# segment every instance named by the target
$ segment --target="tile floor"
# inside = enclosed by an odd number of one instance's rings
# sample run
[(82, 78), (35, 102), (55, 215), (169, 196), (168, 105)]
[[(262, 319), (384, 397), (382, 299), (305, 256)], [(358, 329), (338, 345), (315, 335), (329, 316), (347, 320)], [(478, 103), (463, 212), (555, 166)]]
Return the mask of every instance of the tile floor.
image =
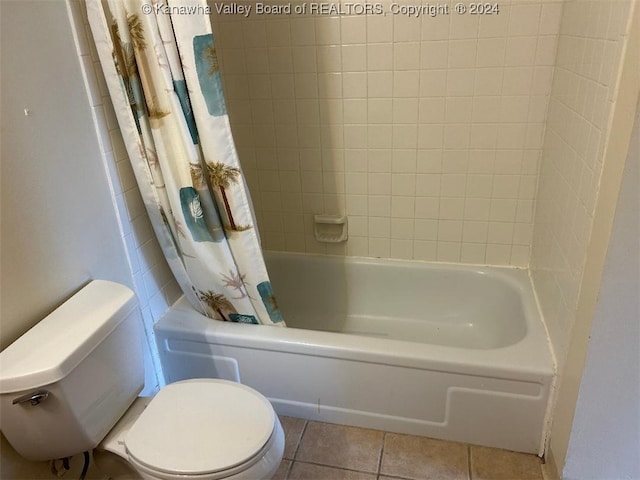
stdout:
[(347, 426), (330, 424), (290, 417), (280, 416), (286, 437), (284, 458), (274, 480), (401, 480), (543, 480), (540, 460), (537, 456), (426, 438)]

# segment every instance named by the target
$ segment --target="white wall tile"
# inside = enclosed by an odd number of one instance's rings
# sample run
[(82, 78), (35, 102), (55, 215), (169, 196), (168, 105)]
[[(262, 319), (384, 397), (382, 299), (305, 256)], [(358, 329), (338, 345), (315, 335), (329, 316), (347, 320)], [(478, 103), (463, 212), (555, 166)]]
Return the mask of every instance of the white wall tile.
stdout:
[[(540, 163), (539, 186), (535, 175), (523, 175), (521, 182), (516, 217), (526, 219), (532, 215), (532, 203), (536, 204), (533, 232), (527, 220), (521, 225), (516, 223), (514, 237), (521, 244), (531, 237), (531, 263), (532, 275), (554, 347), (562, 363), (577, 306), (577, 293), (581, 284), (587, 245), (591, 232), (595, 203), (598, 192), (602, 167), (603, 139), (608, 137), (609, 120), (612, 110), (622, 49), (628, 37), (627, 24), (630, 2), (566, 2), (562, 4), (543, 4), (541, 14), (539, 49), (536, 61), (548, 63), (552, 55), (552, 43), (558, 41), (553, 75), (550, 68), (535, 68), (533, 86), (534, 94), (551, 94), (550, 98), (541, 161), (532, 156), (523, 162), (523, 168)], [(527, 245), (512, 251), (512, 261), (523, 257)], [(537, 143), (540, 138), (526, 139)], [(555, 26), (561, 26), (560, 31), (555, 31)]]
[[(346, 247), (331, 250), (340, 253), (481, 263), (492, 262), (527, 264), (528, 243), (513, 249), (500, 243), (511, 234), (513, 242), (525, 243), (533, 218), (539, 165), (557, 49), (562, 9), (558, 2), (528, 1), (502, 4), (498, 15), (468, 16), (404, 17), (398, 15), (278, 17), (251, 20), (220, 18), (220, 49), (225, 87), (234, 133), (253, 187), (262, 190), (255, 196), (264, 202), (255, 206), (261, 222), (280, 224), (277, 216), (262, 216), (262, 212), (293, 214), (342, 208), (357, 221)], [(609, 104), (608, 91), (582, 81), (585, 87), (572, 90), (567, 87), (575, 77), (563, 75), (557, 81), (568, 101), (591, 105), (583, 121), (592, 121)], [(614, 69), (609, 43), (591, 44), (578, 42), (589, 64), (576, 67), (582, 77), (598, 72), (599, 77), (610, 78)], [(270, 244), (297, 251), (329, 251), (313, 240), (311, 230), (291, 241), (271, 235)], [(597, 122), (579, 145), (592, 160), (602, 148), (599, 133), (603, 124)], [(594, 202), (589, 193), (593, 176), (580, 175), (584, 184), (572, 187), (584, 193), (582, 202)], [(463, 222), (456, 236), (442, 223), (445, 239), (438, 240), (439, 222)], [(562, 139), (577, 127), (574, 117), (563, 118)], [(273, 169), (279, 169), (278, 182), (259, 179)], [(380, 228), (381, 219), (369, 224), (369, 218), (391, 218), (390, 227)], [(613, 30), (608, 19), (594, 27), (608, 33)], [(559, 62), (574, 60), (566, 46)], [(489, 221), (495, 222), (492, 241), (487, 238)], [(579, 32), (579, 24), (564, 26)]]

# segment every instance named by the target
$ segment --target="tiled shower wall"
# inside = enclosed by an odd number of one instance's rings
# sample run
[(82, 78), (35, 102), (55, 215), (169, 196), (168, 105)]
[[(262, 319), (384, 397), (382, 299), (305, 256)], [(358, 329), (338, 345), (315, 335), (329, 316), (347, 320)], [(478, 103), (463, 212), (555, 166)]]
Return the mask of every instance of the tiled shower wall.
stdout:
[[(529, 260), (538, 170), (562, 8), (561, 2), (500, 0), (497, 15), (445, 15), (414, 17), (399, 15), (254, 15), (214, 15), (214, 28), (230, 118), (243, 169), (251, 190), (265, 249), (411, 259), (526, 266)], [(346, 214), (349, 222), (349, 241), (337, 244), (318, 243), (313, 237), (313, 214)]]
[(616, 102), (622, 52), (629, 34), (632, 0), (572, 0), (565, 3), (561, 28), (543, 152), (536, 212), (531, 265), (532, 275), (553, 344), (562, 363), (576, 312), (589, 240), (591, 236), (594, 214), (613, 109)]

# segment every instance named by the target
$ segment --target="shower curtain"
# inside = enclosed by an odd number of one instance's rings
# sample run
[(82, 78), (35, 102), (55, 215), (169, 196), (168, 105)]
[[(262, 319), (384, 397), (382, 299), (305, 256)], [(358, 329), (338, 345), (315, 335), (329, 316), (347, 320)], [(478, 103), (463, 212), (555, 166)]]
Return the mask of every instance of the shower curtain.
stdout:
[(224, 100), (214, 41), (205, 0), (158, 1), (142, 0), (86, 0), (88, 17), (104, 74), (127, 150), (151, 222), (172, 272), (193, 307), (213, 319), (256, 324), (285, 325), (273, 294), (262, 255), (250, 198), (242, 173), (232, 137)]

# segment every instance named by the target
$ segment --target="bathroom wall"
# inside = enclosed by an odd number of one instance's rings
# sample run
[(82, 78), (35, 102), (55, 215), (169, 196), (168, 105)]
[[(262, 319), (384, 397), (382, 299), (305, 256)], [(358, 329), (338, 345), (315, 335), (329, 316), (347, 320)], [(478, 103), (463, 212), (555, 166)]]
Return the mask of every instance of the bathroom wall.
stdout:
[(640, 198), (637, 191), (640, 181), (640, 108), (637, 108), (633, 137), (627, 159), (604, 271), (604, 275), (592, 328), (584, 373), (582, 379), (564, 471), (565, 480), (594, 480), (606, 478), (640, 478), (640, 432), (637, 425), (640, 415), (640, 363), (638, 359), (638, 346), (640, 342), (640, 255)]
[[(227, 15), (214, 13), (214, 29), (234, 136), (254, 200), (263, 242), (267, 249), (396, 258), (526, 266), (529, 261), (537, 177), (562, 4), (555, 1), (499, 1), (499, 14), (475, 15), (440, 14), (436, 16), (375, 15)], [(313, 214), (349, 214), (349, 241), (345, 244), (320, 244), (313, 238)], [(391, 1), (385, 0), (382, 7), (389, 9)]]
[(65, 4), (58, 2), (2, 2), (2, 202), (2, 221), (1, 306), (2, 338), (0, 347), (4, 348), (70, 296), (92, 278), (105, 278), (131, 285), (131, 279), (97, 137), (93, 131), (90, 108), (87, 101), (80, 66), (76, 55)]

